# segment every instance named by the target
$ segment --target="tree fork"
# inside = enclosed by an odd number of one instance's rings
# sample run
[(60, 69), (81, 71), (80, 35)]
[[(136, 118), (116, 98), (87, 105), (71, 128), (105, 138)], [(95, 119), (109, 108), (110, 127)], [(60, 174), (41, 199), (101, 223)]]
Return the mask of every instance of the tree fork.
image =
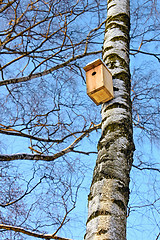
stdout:
[(93, 175), (93, 178), (88, 199), (88, 213), (87, 228), (85, 238), (87, 240), (105, 240), (126, 240), (126, 230), (127, 208), (129, 197), (129, 176), (133, 159), (134, 145), (133, 140), (132, 117), (132, 107), (130, 97), (130, 81), (129, 58), (129, 40), (130, 18), (130, 8), (129, 0), (108, 0), (108, 7), (103, 50), (103, 60), (108, 67), (112, 74), (113, 78), (114, 94), (115, 98), (109, 102), (102, 105), (102, 134), (98, 144), (98, 155), (96, 164)]

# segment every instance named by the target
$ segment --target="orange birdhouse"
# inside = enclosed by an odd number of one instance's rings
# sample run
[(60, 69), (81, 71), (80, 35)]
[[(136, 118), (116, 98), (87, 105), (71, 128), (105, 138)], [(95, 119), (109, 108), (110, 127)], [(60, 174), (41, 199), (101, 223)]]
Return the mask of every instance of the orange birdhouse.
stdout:
[(104, 103), (112, 99), (113, 99), (114, 95), (113, 94), (113, 87), (112, 76), (110, 72), (105, 65), (100, 59), (98, 59), (88, 64), (84, 67), (84, 69), (86, 72), (86, 77), (87, 93), (90, 98), (98, 105), (102, 103)]

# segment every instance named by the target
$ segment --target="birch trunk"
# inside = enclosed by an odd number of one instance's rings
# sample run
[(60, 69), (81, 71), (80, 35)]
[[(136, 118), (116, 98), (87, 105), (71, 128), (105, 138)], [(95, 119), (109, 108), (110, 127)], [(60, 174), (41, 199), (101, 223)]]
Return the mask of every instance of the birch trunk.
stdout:
[(111, 101), (102, 105), (102, 135), (98, 144), (98, 155), (96, 164), (93, 175), (93, 180), (91, 185), (90, 192), (88, 199), (88, 213), (87, 228), (85, 238), (87, 240), (114, 240), (126, 240), (126, 230), (127, 208), (129, 197), (129, 176), (131, 168), (134, 148), (132, 126), (132, 113), (130, 95), (130, 82), (129, 59), (129, 26), (130, 28), (129, 0), (108, 0), (108, 8), (103, 53), (103, 59), (111, 72), (113, 77), (114, 92), (115, 98)]

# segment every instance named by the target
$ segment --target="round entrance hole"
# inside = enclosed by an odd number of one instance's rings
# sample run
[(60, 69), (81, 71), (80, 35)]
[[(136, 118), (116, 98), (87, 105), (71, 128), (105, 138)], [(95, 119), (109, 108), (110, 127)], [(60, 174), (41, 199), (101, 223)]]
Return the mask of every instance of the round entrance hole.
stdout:
[(95, 70), (92, 74), (92, 76), (96, 75), (96, 74)]

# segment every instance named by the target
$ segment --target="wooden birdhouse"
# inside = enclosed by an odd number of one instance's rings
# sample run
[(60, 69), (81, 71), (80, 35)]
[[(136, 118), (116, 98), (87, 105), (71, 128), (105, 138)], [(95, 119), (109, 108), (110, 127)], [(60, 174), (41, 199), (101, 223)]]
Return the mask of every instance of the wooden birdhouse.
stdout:
[(113, 94), (113, 89), (112, 76), (110, 72), (105, 65), (100, 59), (98, 59), (88, 64), (84, 67), (84, 69), (86, 72), (86, 77), (87, 93), (90, 98), (98, 105), (102, 103), (104, 103), (112, 99), (113, 99), (114, 95)]

